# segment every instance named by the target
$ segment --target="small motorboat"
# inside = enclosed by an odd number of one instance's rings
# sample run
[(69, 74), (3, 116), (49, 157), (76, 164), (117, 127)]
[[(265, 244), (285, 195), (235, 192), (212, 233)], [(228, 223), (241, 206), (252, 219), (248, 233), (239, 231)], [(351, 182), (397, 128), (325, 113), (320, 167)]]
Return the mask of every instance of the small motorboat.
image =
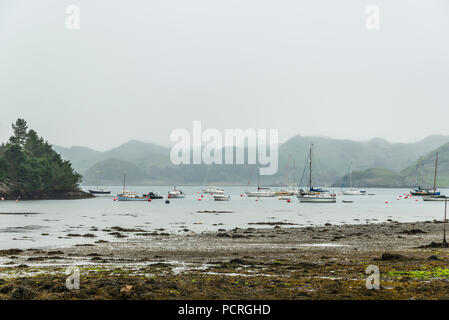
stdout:
[(151, 199), (163, 199), (163, 196), (158, 193), (149, 192), (148, 194), (144, 194), (143, 196), (148, 198)]
[(217, 194), (213, 196), (215, 202), (216, 201), (228, 201), (230, 200), (230, 196), (228, 195), (221, 194)]
[(342, 200), (343, 203), (352, 203), (355, 201), (347, 200)]
[(180, 190), (176, 189), (176, 186), (174, 186), (172, 190), (168, 192), (168, 197), (171, 198), (185, 198), (185, 194)]
[(354, 188), (350, 188), (350, 189), (342, 191), (342, 194), (345, 195), (365, 195), (367, 194), (365, 190), (362, 190)]

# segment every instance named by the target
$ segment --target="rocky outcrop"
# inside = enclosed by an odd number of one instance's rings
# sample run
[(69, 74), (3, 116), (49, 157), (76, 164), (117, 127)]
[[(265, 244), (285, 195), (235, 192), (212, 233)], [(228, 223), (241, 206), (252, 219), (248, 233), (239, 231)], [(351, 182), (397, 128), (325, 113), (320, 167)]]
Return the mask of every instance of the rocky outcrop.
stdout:
[(92, 198), (95, 197), (91, 194), (80, 190), (62, 191), (58, 190), (42, 191), (34, 191), (22, 190), (18, 185), (13, 183), (10, 181), (2, 181), (0, 184), (0, 199), (9, 200), (14, 200), (18, 199), (25, 200), (58, 200), (79, 199)]

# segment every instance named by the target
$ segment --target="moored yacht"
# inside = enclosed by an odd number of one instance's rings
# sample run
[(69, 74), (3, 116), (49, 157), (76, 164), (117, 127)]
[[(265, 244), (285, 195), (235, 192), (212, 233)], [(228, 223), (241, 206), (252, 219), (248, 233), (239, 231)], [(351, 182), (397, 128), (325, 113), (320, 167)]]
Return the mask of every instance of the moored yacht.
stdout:
[(342, 189), (342, 194), (345, 195), (365, 195), (367, 194), (365, 190), (361, 190), (356, 188), (352, 188), (352, 174), (351, 165), (349, 168), (349, 189), (343, 190)]
[(314, 188), (312, 182), (312, 155), (313, 143), (310, 148), (308, 159), (309, 161), (309, 180), (308, 191), (301, 190), (297, 197), (300, 203), (336, 203), (336, 195), (329, 192), (320, 188)]
[(174, 186), (172, 190), (168, 192), (168, 197), (171, 198), (185, 198), (185, 194), (180, 190), (176, 189), (176, 186)]
[(440, 195), (440, 193), (437, 194), (436, 189), (437, 170), (438, 166), (438, 152), (436, 152), (435, 167), (434, 179), (433, 194), (429, 195), (425, 195), (421, 198), (423, 198), (423, 201), (448, 201), (449, 199), (449, 197), (448, 197), (444, 195)]
[(122, 192), (117, 195), (117, 200), (120, 201), (148, 201), (149, 198), (146, 196), (140, 196), (135, 192), (133, 192), (126, 190), (126, 174), (124, 174), (124, 181), (123, 188)]
[[(247, 196), (248, 197), (272, 197), (276, 196), (276, 192), (267, 187), (260, 187), (260, 176), (259, 167), (257, 170), (257, 176), (258, 184), (257, 191), (245, 191), (245, 193)], [(248, 184), (249, 186), (250, 180), (250, 179), (249, 179)]]

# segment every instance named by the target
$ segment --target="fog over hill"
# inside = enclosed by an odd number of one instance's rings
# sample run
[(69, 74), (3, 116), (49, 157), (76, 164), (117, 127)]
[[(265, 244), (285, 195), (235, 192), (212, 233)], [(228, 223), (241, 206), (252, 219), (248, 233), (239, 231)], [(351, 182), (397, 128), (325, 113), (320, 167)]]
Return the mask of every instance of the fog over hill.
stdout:
[[(361, 171), (371, 168), (380, 168), (399, 173), (406, 169), (406, 175), (410, 176), (409, 167), (415, 163), (419, 157), (426, 156), (431, 160), (431, 152), (449, 142), (449, 136), (433, 135), (414, 143), (391, 143), (383, 139), (375, 138), (364, 142), (358, 141), (296, 135), (279, 146), (279, 168), (276, 175), (262, 177), (261, 183), (274, 185), (291, 184), (294, 179), (297, 184), (303, 175), (308, 152), (313, 142), (313, 177), (316, 185), (331, 185), (347, 173), (350, 165), (353, 171)], [(170, 148), (154, 144), (133, 140), (115, 148), (102, 152), (79, 146), (68, 148), (54, 145), (55, 150), (61, 154), (64, 159), (70, 160), (74, 168), (83, 175), (83, 185), (120, 185), (123, 180), (123, 173), (127, 173), (129, 184), (139, 185), (158, 184), (202, 184), (209, 170), (207, 183), (222, 184), (246, 184), (253, 170), (254, 165), (213, 165), (209, 167), (205, 165), (185, 165), (175, 166), (170, 161)], [(449, 162), (449, 153), (441, 152), (441, 163)], [(256, 181), (253, 173), (252, 185)], [(425, 171), (429, 170), (426, 163)], [(405, 180), (410, 181), (410, 177)]]

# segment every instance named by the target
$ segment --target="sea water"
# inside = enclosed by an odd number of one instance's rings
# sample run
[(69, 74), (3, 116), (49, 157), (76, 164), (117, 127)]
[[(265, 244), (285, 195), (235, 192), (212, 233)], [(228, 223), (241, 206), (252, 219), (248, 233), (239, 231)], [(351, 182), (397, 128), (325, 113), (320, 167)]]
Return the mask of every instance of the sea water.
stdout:
[[(0, 249), (15, 248), (53, 248), (70, 246), (75, 244), (92, 243), (100, 239), (111, 241), (120, 241), (109, 234), (107, 229), (116, 226), (124, 228), (138, 228), (143, 230), (179, 234), (227, 229), (252, 227), (256, 228), (268, 226), (253, 224), (261, 222), (278, 222), (291, 223), (299, 227), (322, 225), (326, 223), (341, 224), (380, 223), (390, 219), (401, 222), (425, 221), (434, 219), (443, 220), (444, 202), (423, 202), (420, 196), (406, 199), (404, 195), (409, 193), (410, 189), (367, 189), (367, 193), (375, 195), (351, 196), (343, 196), (339, 189), (329, 190), (337, 193), (337, 204), (299, 203), (296, 197), (291, 197), (290, 203), (277, 197), (269, 198), (248, 198), (244, 193), (246, 186), (234, 186), (224, 187), (225, 193), (231, 196), (230, 201), (214, 201), (211, 195), (201, 195), (201, 186), (178, 186), (186, 195), (185, 199), (170, 199), (170, 203), (166, 205), (167, 193), (172, 187), (155, 186), (139, 187), (130, 186), (126, 189), (142, 194), (150, 192), (160, 192), (164, 199), (148, 201), (114, 201), (115, 195), (121, 191), (121, 187), (110, 187), (112, 194), (91, 199), (71, 200), (0, 201)], [(96, 238), (80, 237), (67, 237), (68, 234), (95, 234)], [(199, 211), (226, 211), (223, 213), (203, 213)], [(354, 203), (343, 203), (342, 200), (350, 200)], [(443, 194), (449, 194), (449, 190), (441, 190)], [(94, 226), (99, 231), (91, 231)], [(255, 186), (247, 189), (254, 190)]]

